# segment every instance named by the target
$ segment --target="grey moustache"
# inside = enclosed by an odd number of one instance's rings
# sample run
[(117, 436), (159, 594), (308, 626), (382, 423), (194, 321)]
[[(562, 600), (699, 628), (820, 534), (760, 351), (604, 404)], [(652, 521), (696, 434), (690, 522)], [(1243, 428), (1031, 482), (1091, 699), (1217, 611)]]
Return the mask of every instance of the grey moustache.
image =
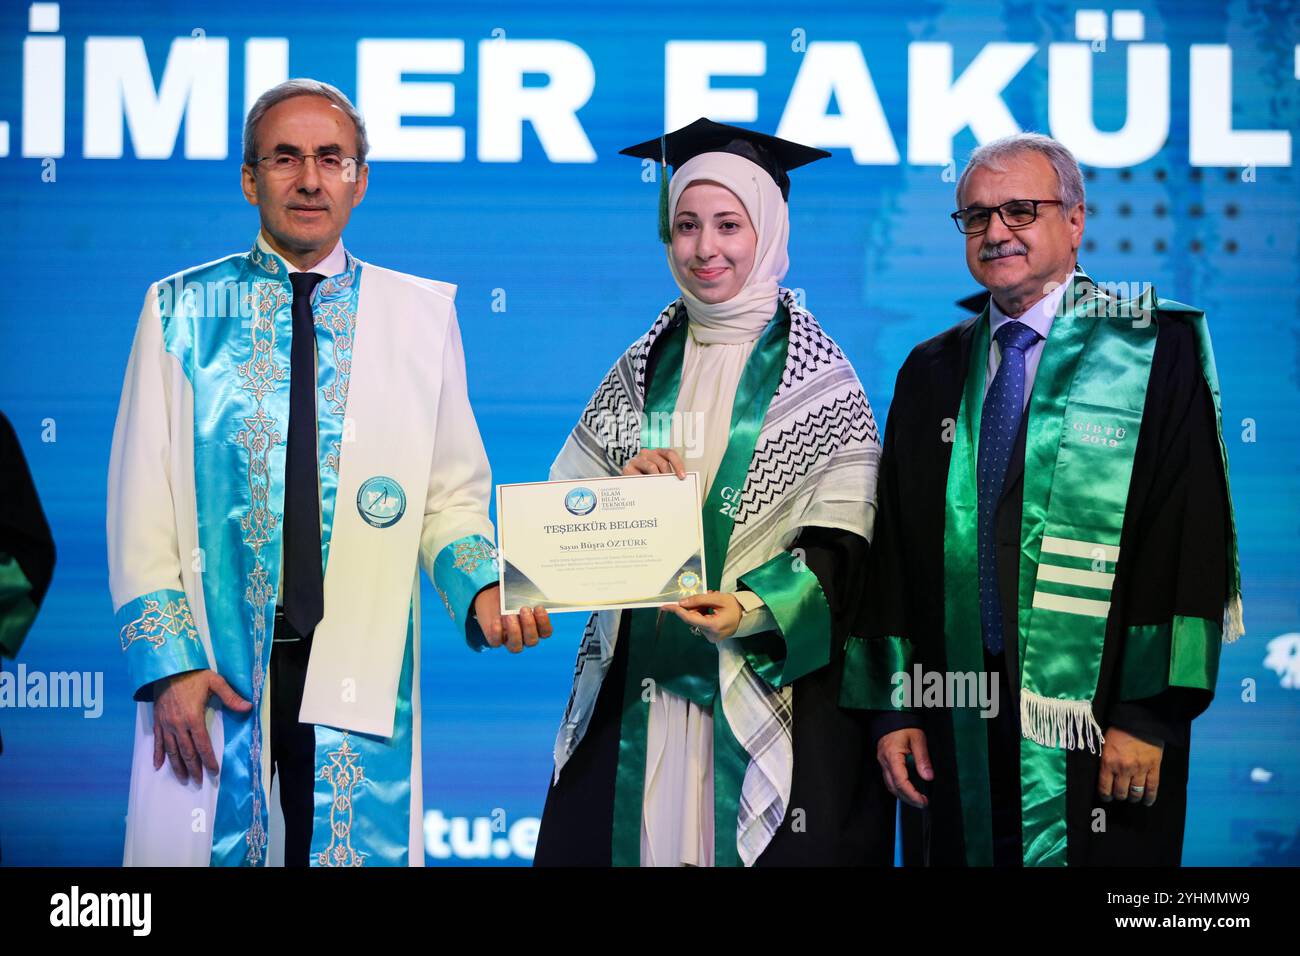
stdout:
[(980, 262), (1016, 255), (1023, 255), (1027, 253), (1027, 249), (1023, 245), (1003, 243), (992, 247), (986, 246), (981, 248), (979, 255)]

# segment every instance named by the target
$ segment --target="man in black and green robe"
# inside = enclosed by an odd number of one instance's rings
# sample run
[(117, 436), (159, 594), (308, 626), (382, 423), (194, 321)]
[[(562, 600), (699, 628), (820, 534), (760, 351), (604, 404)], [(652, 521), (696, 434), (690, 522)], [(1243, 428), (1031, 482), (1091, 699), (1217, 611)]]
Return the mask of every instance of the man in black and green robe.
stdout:
[(1103, 293), (1075, 265), (1084, 222), (1082, 180), (1070, 154), (1047, 137), (1023, 133), (977, 150), (958, 185), (958, 227), (967, 237), (967, 264), (991, 295), (981, 314), (915, 347), (899, 373), (886, 429), (863, 631), (849, 639), (842, 704), (868, 709), (886, 783), (904, 802), (906, 861), (940, 865), (1033, 865), (1176, 864), (1181, 860), (1192, 720), (1210, 704), (1221, 644), (1241, 634), (1240, 590), (1216, 370), (1203, 314), (1146, 292), (1127, 302)]

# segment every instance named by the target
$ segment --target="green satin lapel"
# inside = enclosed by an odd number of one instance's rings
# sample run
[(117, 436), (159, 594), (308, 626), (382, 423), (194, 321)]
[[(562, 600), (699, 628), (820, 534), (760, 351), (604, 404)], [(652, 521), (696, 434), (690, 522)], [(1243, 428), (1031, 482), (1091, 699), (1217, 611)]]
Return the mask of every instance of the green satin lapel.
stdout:
[[(749, 758), (722, 716), (718, 687), (718, 659), (716, 647), (693, 633), (676, 616), (662, 615), (654, 608), (625, 611), (631, 618), (614, 798), (612, 861), (615, 866), (639, 866), (641, 825), (645, 782), (649, 695), (664, 689), (714, 712), (715, 864), (739, 865), (736, 832), (740, 792)], [(788, 350), (790, 318), (784, 304), (780, 306), (756, 345), (738, 384), (726, 450), (703, 508), (706, 579), (709, 590), (716, 590), (720, 584), (735, 513), (767, 410), (780, 381)], [(647, 390), (640, 447), (669, 447), (672, 436), (663, 429), (672, 419), (679, 392), (688, 330), (685, 320), (665, 330), (654, 376)]]
[[(709, 591), (719, 588), (735, 514), (767, 409), (779, 383), (788, 349), (789, 314), (781, 305), (757, 343), (739, 380), (729, 432), (728, 444), (703, 507), (706, 580)], [(717, 690), (717, 651), (675, 616), (662, 616), (653, 656), (652, 673), (657, 685), (708, 709)], [(684, 324), (663, 334), (674, 336), (664, 347), (647, 400), (647, 422), (670, 421), (679, 390), (687, 331)], [(666, 379), (672, 380), (672, 387), (658, 385)]]
[[(980, 423), (990, 337), (987, 305), (973, 328), (969, 368), (956, 422), (946, 490), (944, 549), (944, 645), (948, 671), (978, 673), (984, 669), (983, 640), (980, 625), (977, 552), (978, 532), (977, 484), (976, 469)], [(986, 726), (975, 708), (958, 708), (951, 710), (966, 859), (968, 866), (987, 866), (993, 864)]]
[[(1078, 746), (1088, 735), (1128, 489), (1154, 347), (1155, 327), (1131, 322), (1122, 308), (1114, 319), (1103, 315), (1112, 301), (1098, 294), (1088, 277), (1077, 274), (1060, 306), (1039, 364), (1027, 412), (1018, 617), (1021, 712), (1022, 841), (1026, 865), (1064, 865), (1066, 856), (1065, 765), (1067, 746)], [(944, 541), (945, 643), (948, 670), (977, 672), (984, 668), (978, 597), (976, 462), (989, 344), (988, 309), (976, 322), (948, 477)], [(952, 710), (967, 864), (988, 865), (992, 863), (986, 728), (975, 709)]]
[(655, 692), (648, 676), (654, 646), (657, 609), (636, 609), (623, 612), (632, 616), (628, 631), (628, 661), (622, 696), (623, 702), (617, 760), (612, 829), (611, 861), (613, 866), (640, 866), (641, 827), (646, 767), (649, 693)]
[(1021, 707), (1022, 854), (1026, 865), (1065, 865), (1067, 861), (1066, 758), (1069, 749), (1096, 745), (1092, 702), (1096, 693), (1121, 534), (1156, 337), (1156, 324), (1132, 322), (1131, 311), (1096, 293), (1090, 280), (1079, 276), (1055, 322), (1040, 365), (1029, 407), (1021, 536), (1019, 627)]

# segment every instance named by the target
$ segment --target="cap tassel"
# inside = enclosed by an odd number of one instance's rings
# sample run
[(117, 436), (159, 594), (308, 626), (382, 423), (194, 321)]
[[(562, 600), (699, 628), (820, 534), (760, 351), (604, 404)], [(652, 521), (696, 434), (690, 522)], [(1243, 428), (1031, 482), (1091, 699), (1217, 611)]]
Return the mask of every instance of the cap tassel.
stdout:
[(661, 136), (661, 171), (659, 183), (659, 194), (658, 225), (660, 242), (665, 245), (671, 244), (671, 233), (669, 221), (669, 178), (666, 161), (666, 136)]

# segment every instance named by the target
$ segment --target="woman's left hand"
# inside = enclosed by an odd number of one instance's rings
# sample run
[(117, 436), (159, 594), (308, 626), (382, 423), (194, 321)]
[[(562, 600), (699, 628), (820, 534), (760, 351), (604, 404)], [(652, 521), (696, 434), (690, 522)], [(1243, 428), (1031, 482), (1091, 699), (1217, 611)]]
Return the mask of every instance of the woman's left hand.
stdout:
[(663, 605), (662, 609), (671, 611), (692, 628), (698, 629), (701, 636), (715, 644), (730, 637), (737, 631), (744, 609), (732, 593), (710, 591), (700, 595), (689, 596), (674, 604)]

